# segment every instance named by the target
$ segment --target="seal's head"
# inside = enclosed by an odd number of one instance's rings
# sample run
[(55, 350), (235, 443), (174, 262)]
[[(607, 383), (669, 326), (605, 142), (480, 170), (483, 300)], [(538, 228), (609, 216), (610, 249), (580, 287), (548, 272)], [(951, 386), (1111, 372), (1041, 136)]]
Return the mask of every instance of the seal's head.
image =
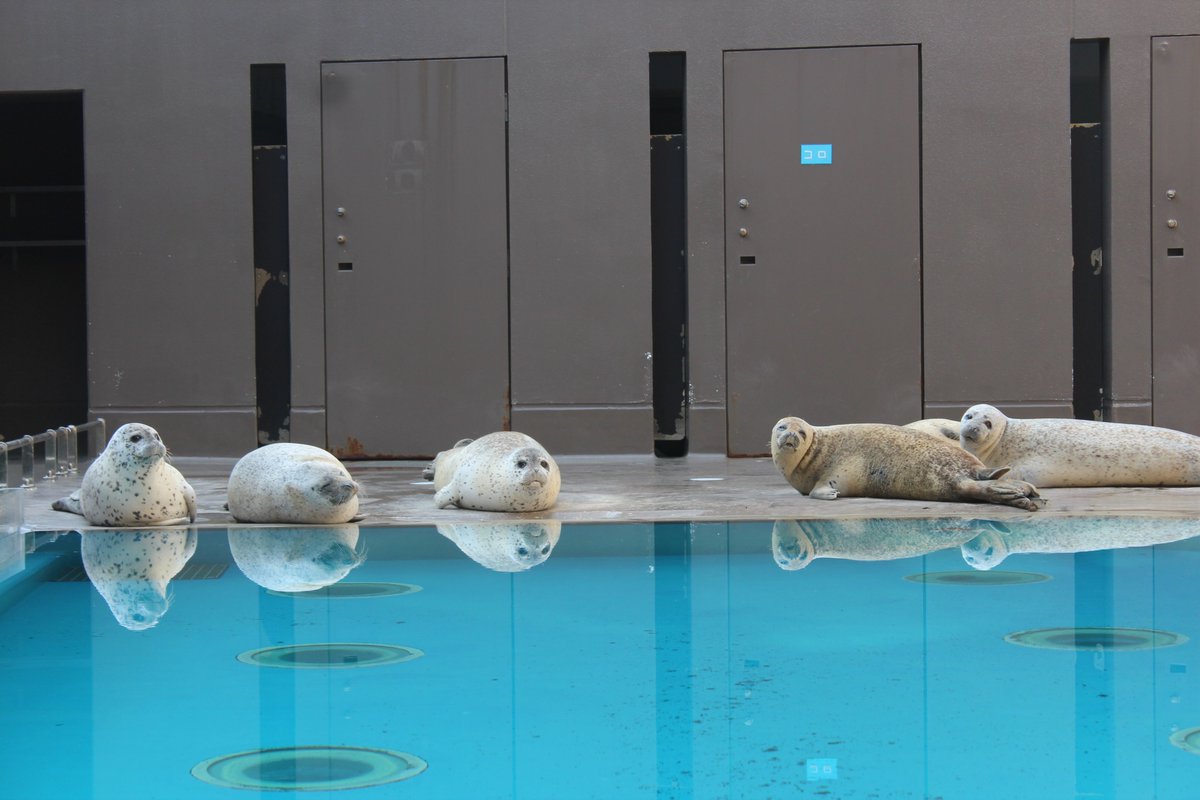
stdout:
[(499, 572), (515, 572), (527, 570), (547, 560), (559, 538), (561, 530), (561, 522), (555, 520), (495, 523), (458, 523), (437, 525), (438, 532), (450, 539), (467, 555), (486, 568)]
[(139, 423), (129, 423), (117, 428), (104, 451), (116, 459), (152, 463), (166, 457), (167, 450), (158, 433), (153, 427)]
[(814, 542), (798, 521), (784, 520), (776, 520), (772, 530), (772, 554), (777, 565), (786, 571), (795, 571), (807, 567), (816, 557)]
[(995, 446), (1003, 435), (1008, 419), (1005, 415), (993, 406), (986, 404), (977, 404), (968, 409), (961, 419), (960, 442), (964, 448), (975, 454), (986, 452)]
[(340, 506), (346, 503), (353, 497), (359, 494), (360, 488), (358, 483), (349, 478), (335, 475), (328, 475), (312, 488), (315, 493), (326, 500), (333, 506)]
[(529, 447), (519, 449), (513, 452), (510, 457), (510, 463), (517, 481), (522, 489), (534, 492), (539, 492), (551, 482), (552, 463), (545, 453), (537, 448)]
[(966, 563), (974, 569), (984, 571), (989, 570), (997, 566), (1010, 554), (1007, 545), (1002, 535), (995, 531), (985, 531), (961, 546), (961, 552)]
[(772, 457), (777, 461), (782, 459), (790, 461), (799, 459), (806, 453), (813, 443), (814, 428), (804, 420), (796, 417), (786, 417), (779, 420), (773, 429), (771, 441), (771, 449)]

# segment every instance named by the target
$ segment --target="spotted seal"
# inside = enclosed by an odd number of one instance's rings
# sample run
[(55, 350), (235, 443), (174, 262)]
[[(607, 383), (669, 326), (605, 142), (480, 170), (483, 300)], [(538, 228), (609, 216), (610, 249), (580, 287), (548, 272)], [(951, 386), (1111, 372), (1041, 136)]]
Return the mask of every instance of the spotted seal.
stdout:
[(1037, 490), (1026, 482), (1004, 479), (1007, 467), (989, 468), (964, 450), (944, 446), (929, 435), (890, 424), (852, 424), (816, 427), (797, 417), (785, 417), (775, 424), (771, 439), (772, 460), (791, 486), (813, 498), (831, 500), (840, 496), (909, 499), (936, 501), (975, 501), (1011, 505), (1034, 512), (1039, 507)]
[(516, 432), (494, 432), (474, 440), (461, 440), (450, 450), (440, 452), (424, 474), (434, 481), (437, 508), (457, 507), (485, 511), (528, 512), (545, 510), (553, 506), (560, 491), (561, 477), (557, 463), (538, 442), (525, 434)]
[(357, 516), (359, 507), (359, 485), (336, 457), (319, 447), (296, 443), (274, 443), (259, 448), (243, 456), (235, 465), (230, 475), (228, 487), (228, 508), (233, 517), (240, 522), (309, 524), (339, 524), (349, 522)]
[(512, 522), (437, 523), (438, 532), (453, 542), (462, 552), (487, 569), (499, 572), (517, 572), (527, 570), (548, 559), (561, 534), (561, 522), (554, 520), (537, 521), (523, 520)]
[(1200, 437), (1170, 429), (1150, 426), (1074, 419), (1018, 419), (1008, 417), (992, 405), (978, 403), (963, 414), (960, 434), (962, 447), (988, 465), (1004, 464), (1012, 467), (1012, 476), (1043, 487), (1152, 486), (1183, 486), (1200, 485)]
[(253, 582), (267, 589), (283, 592), (311, 591), (336, 583), (365, 561), (365, 549), (360, 541), (359, 526), (354, 524), (297, 528), (275, 527), (229, 527), (228, 540), (231, 553), (239, 569)]
[(142, 423), (128, 423), (116, 430), (105, 448), (86, 470), (79, 490), (53, 503), (52, 509), (83, 515), (92, 526), (127, 527), (182, 524), (196, 521), (196, 492), (176, 468), (167, 462), (168, 451), (155, 429)]
[(1040, 518), (986, 522), (978, 535), (961, 545), (961, 552), (965, 562), (972, 568), (984, 571), (992, 569), (1002, 563), (1008, 556), (1018, 554), (1073, 553), (1157, 545), (1200, 537), (1200, 523), (1191, 518), (1151, 517), (1068, 517), (1044, 516)]
[(179, 528), (156, 528), (133, 530), (81, 530), (81, 557), (85, 571), (94, 586), (104, 599), (117, 622), (129, 630), (144, 630), (155, 626), (169, 609), (168, 582), (180, 573), (197, 548), (197, 535), (195, 529)]
[(803, 569), (819, 558), (829, 558), (862, 561), (876, 561), (908, 558), (958, 546), (976, 536), (984, 525), (971, 519), (937, 518), (919, 524), (910, 519), (776, 520), (773, 525), (771, 540), (772, 556), (781, 570), (792, 571)]

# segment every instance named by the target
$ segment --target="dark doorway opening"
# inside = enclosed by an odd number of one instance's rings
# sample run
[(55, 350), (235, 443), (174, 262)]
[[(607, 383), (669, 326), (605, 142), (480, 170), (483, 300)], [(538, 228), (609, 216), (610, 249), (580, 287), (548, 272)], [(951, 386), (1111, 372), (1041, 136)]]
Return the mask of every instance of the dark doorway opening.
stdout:
[(280, 64), (251, 64), (251, 124), (253, 167), (252, 177), (255, 290), (255, 357), (258, 441), (260, 445), (290, 440), (291, 379), (287, 138), (285, 65)]
[(83, 108), (81, 91), (0, 93), (0, 295), (5, 298), (3, 317), (11, 343), (0, 350), (0, 378), (6, 390), (0, 393), (0, 441), (86, 421), (88, 406)]
[(651, 193), (653, 398), (656, 455), (668, 458), (687, 454), (687, 431), (688, 368), (687, 359), (687, 270), (686, 215), (685, 54), (680, 52), (650, 53), (649, 72), (651, 154)]
[(1108, 277), (1104, 268), (1107, 227), (1106, 148), (1107, 42), (1082, 40), (1071, 42), (1070, 75), (1071, 174), (1072, 208), (1073, 300), (1073, 405), (1075, 418), (1097, 420), (1104, 416), (1107, 383), (1106, 354), (1109, 350), (1107, 325)]

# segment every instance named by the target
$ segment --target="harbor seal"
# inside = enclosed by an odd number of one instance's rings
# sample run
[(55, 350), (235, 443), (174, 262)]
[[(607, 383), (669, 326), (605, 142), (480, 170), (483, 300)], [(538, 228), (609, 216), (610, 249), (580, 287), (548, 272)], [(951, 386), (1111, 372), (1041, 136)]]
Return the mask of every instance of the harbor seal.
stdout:
[(299, 528), (248, 527), (230, 527), (227, 534), (230, 551), (239, 569), (253, 582), (267, 589), (282, 592), (312, 591), (338, 582), (363, 563), (366, 557), (358, 526), (354, 524)]
[(196, 492), (176, 468), (166, 462), (168, 452), (158, 433), (151, 426), (129, 422), (116, 430), (105, 448), (87, 469), (77, 492), (52, 504), (53, 509), (82, 514), (92, 526), (127, 527), (182, 524), (196, 521)]
[(965, 450), (946, 447), (924, 433), (886, 424), (852, 424), (816, 427), (797, 417), (784, 417), (774, 427), (771, 440), (772, 460), (791, 486), (813, 498), (830, 500), (845, 496), (947, 501), (973, 501), (1012, 505), (1030, 511), (1037, 511), (1039, 495), (1034, 486), (1024, 482), (1001, 478), (1008, 472), (1007, 467), (989, 468)]
[(1008, 417), (990, 404), (977, 404), (964, 412), (960, 434), (962, 447), (988, 465), (1006, 464), (1012, 468), (1011, 476), (1043, 487), (1156, 486), (1183, 486), (1200, 485), (1200, 437), (1169, 429), (1150, 426), (1074, 419), (1017, 419)]
[(195, 552), (198, 539), (196, 530), (187, 528), (119, 531), (97, 530), (81, 531), (81, 556), (85, 572), (119, 624), (130, 630), (143, 630), (156, 626), (169, 608), (168, 583), (181, 571)]
[(439, 533), (454, 543), (466, 555), (489, 570), (500, 572), (517, 572), (527, 570), (547, 560), (559, 539), (561, 531), (561, 522), (555, 520), (539, 521), (526, 520), (516, 522), (440, 523), (436, 527)]
[(307, 524), (343, 524), (355, 518), (359, 507), (359, 485), (335, 456), (318, 447), (295, 443), (274, 443), (259, 448), (243, 456), (235, 465), (230, 475), (228, 486), (228, 510), (238, 522)]
[(513, 432), (494, 432), (474, 440), (462, 440), (449, 450), (440, 452), (425, 474), (432, 472), (435, 490), (435, 502), (438, 508), (446, 508), (452, 505), (467, 509), (488, 511), (523, 512), (542, 511), (553, 506), (560, 490), (561, 476), (556, 462), (538, 442), (523, 433)]
[(929, 434), (937, 439), (960, 447), (960, 425), (958, 421), (940, 418), (928, 418), (908, 423), (902, 427)]

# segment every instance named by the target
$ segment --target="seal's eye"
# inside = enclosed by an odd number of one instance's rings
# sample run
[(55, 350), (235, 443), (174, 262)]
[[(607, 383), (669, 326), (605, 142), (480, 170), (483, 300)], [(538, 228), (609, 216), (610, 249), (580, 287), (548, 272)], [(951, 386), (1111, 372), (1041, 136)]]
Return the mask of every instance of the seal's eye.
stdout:
[(522, 556), (526, 556), (529, 552), (527, 548), (522, 546), (517, 549), (518, 555)]
[(135, 443), (141, 441), (143, 437), (141, 434), (135, 434), (130, 437), (130, 441)]
[(973, 419), (974, 414), (968, 413), (967, 413), (964, 418), (964, 419), (969, 420)]
[(517, 466), (520, 468), (524, 468), (526, 467), (528, 462), (526, 460), (522, 459), (517, 461)]
[(984, 426), (989, 430), (991, 430), (993, 426), (992, 422), (988, 420), (984, 420)]
[(777, 430), (781, 431), (785, 431), (787, 429), (787, 425), (785, 424), (780, 424), (777, 428)]
[(545, 545), (541, 550), (541, 554), (544, 555), (548, 554), (550, 551), (550, 547), (549, 545)]
[(543, 460), (539, 462), (542, 468), (547, 469), (549, 468), (549, 463), (545, 460)]

